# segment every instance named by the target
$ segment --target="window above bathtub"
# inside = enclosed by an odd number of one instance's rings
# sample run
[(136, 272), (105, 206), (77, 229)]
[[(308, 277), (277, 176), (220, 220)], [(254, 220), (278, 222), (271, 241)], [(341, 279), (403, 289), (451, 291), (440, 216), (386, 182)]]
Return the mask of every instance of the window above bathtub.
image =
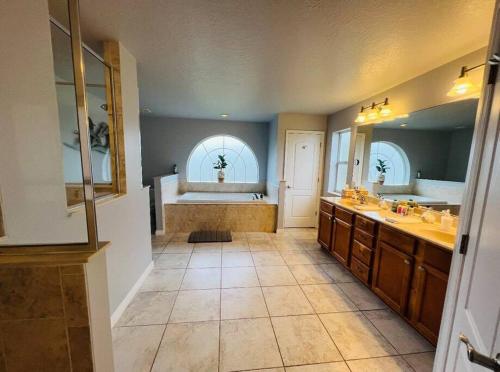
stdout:
[(224, 171), (224, 182), (231, 183), (258, 183), (259, 179), (259, 168), (257, 159), (252, 149), (244, 142), (240, 139), (229, 135), (219, 135), (206, 138), (199, 143), (192, 151), (189, 157), (187, 167), (187, 178), (188, 182), (218, 182), (218, 175), (219, 169), (214, 168), (219, 159), (219, 155), (223, 155), (227, 165)]

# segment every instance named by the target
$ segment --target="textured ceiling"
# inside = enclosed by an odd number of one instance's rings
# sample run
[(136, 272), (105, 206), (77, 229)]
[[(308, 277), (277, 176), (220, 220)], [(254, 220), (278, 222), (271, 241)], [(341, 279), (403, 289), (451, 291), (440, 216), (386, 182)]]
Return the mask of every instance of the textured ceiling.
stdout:
[(268, 120), (276, 112), (332, 113), (486, 45), (493, 11), (494, 0), (303, 0), (80, 0), (84, 38), (88, 42), (113, 38), (121, 41), (137, 59), (141, 107), (151, 108), (153, 115), (206, 118), (218, 118), (220, 113), (228, 113), (233, 120)]

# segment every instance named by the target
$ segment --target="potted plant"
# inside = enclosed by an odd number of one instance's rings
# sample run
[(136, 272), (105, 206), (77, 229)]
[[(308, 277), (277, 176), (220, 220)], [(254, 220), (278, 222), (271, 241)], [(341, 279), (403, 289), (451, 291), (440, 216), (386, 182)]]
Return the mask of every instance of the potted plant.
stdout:
[(218, 155), (218, 159), (217, 163), (214, 163), (214, 169), (217, 169), (218, 171), (218, 182), (223, 184), (225, 176), (224, 170), (227, 166), (228, 165), (225, 159), (225, 155), (223, 153), (222, 155)]
[(377, 159), (377, 163), (376, 168), (379, 173), (377, 179), (379, 184), (382, 185), (384, 184), (385, 180), (385, 174), (390, 168), (386, 165), (386, 161), (385, 160)]

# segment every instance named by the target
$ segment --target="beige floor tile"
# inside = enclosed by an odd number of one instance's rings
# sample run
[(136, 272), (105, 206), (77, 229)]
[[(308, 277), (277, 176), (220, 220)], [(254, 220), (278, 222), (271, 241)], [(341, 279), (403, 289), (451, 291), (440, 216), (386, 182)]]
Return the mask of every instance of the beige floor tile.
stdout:
[(181, 290), (202, 289), (206, 289), (221, 288), (221, 268), (201, 268), (199, 269), (187, 269), (181, 286)]
[(292, 273), (299, 284), (312, 284), (331, 283), (332, 279), (323, 271), (319, 265), (290, 265), (289, 267)]
[(252, 256), (255, 264), (255, 266), (274, 266), (285, 265), (285, 262), (279, 253), (279, 252), (275, 251), (271, 251), (269, 252), (252, 252)]
[(274, 368), (258, 369), (249, 370), (248, 372), (285, 372), (285, 369), (282, 367), (278, 368)]
[(351, 311), (357, 311), (356, 307), (336, 284), (320, 284), (318, 285), (306, 285), (302, 286), (303, 291), (317, 313), (327, 313)]
[(182, 254), (177, 253), (173, 254), (162, 254), (156, 259), (155, 264), (155, 268), (167, 269), (168, 268), (186, 268), (188, 263), (190, 259), (191, 254)]
[(358, 280), (347, 270), (342, 266), (337, 263), (335, 264), (320, 264), (321, 268), (330, 276), (335, 283), (353, 282)]
[(170, 324), (168, 325), (151, 372), (179, 372), (183, 371), (202, 372), (218, 372), (219, 346), (219, 321), (212, 321), (210, 322), (203, 322), (176, 324)]
[(253, 240), (253, 239), (248, 241), (249, 245), (250, 251), (254, 252), (263, 251), (273, 251), (277, 250), (271, 239), (267, 239)]
[(378, 358), (347, 361), (347, 363), (352, 372), (413, 372), (412, 368), (408, 365), (402, 357), (397, 356), (395, 357), (388, 357)]
[(220, 242), (215, 242), (211, 243), (195, 243), (193, 252), (202, 253), (220, 253), (222, 249), (222, 243)]
[(189, 237), (190, 233), (174, 233), (170, 241), (174, 241), (179, 242), (177, 241), (183, 242), (187, 242)]
[(287, 265), (294, 265), (309, 264), (313, 264), (314, 262), (311, 256), (304, 252), (283, 252), (282, 255)]
[(234, 240), (231, 242), (226, 242), (222, 243), (222, 248), (223, 252), (232, 252), (249, 251), (249, 246), (247, 241), (246, 239), (244, 240)]
[(246, 240), (247, 238), (246, 233), (244, 232), (231, 232), (232, 238), (233, 241), (240, 240)]
[(329, 264), (336, 263), (336, 259), (329, 253), (323, 250), (309, 250), (307, 251), (306, 251), (312, 258), (315, 264)]
[(257, 319), (227, 320), (221, 321), (221, 349), (220, 353), (221, 371), (230, 371), (247, 370), (280, 367), (282, 366), (282, 362), (271, 324), (269, 318), (259, 318)]
[(222, 268), (222, 288), (248, 287), (254, 287), (259, 286), (258, 278), (254, 267), (237, 267), (233, 268)]
[(324, 327), (316, 315), (304, 315), (300, 316), (292, 316), (271, 318), (271, 319), (278, 343), (285, 366), (328, 362), (339, 361), (343, 360), (341, 356)]
[(188, 267), (191, 268), (202, 268), (217, 267), (221, 267), (221, 253), (193, 253), (191, 256)]
[(396, 350), (386, 341), (380, 333), (364, 315), (360, 312), (345, 312), (343, 313), (321, 314), (320, 318), (339, 349), (343, 357), (347, 360), (351, 359), (370, 358), (392, 355), (397, 354)]
[(288, 372), (350, 372), (350, 371), (345, 362), (334, 362), (332, 363), (316, 364), (299, 366), (287, 367), (286, 370)]
[(292, 228), (288, 231), (294, 238), (299, 239), (315, 239), (317, 238), (318, 230), (314, 228)]
[(118, 323), (119, 326), (133, 326), (142, 325), (165, 324), (167, 323), (178, 292), (139, 292), (134, 298), (121, 317)]
[(154, 254), (153, 252), (152, 257), (154, 262), (155, 261), (156, 264), (156, 260), (162, 255), (160, 254)]
[(113, 329), (113, 344), (115, 367), (115, 371), (126, 372), (149, 372), (161, 340), (165, 327), (164, 325), (154, 325), (150, 326), (124, 327), (117, 327)]
[(434, 352), (425, 352), (427, 353), (412, 354), (404, 355), (403, 357), (406, 361), (416, 372), (432, 372), (435, 354)]
[(316, 239), (296, 239), (297, 243), (301, 245), (305, 250), (321, 250), (321, 246), (317, 241)]
[(168, 243), (165, 249), (164, 253), (186, 253), (190, 254), (193, 250), (194, 244), (189, 243), (185, 242), (172, 242)]
[(141, 291), (172, 291), (179, 290), (182, 282), (185, 271), (185, 269), (153, 269), (144, 282), (143, 286), (141, 287)]
[(171, 314), (170, 323), (190, 322), (214, 320), (219, 320), (220, 316), (220, 289), (211, 289), (209, 290), (200, 290), (180, 291)]
[(293, 285), (297, 284), (296, 280), (287, 266), (257, 266), (256, 269), (261, 286), (274, 286)]
[(274, 287), (262, 287), (268, 309), (271, 316), (299, 315), (306, 314), (312, 314), (314, 311), (299, 286), (278, 286)]
[(269, 240), (270, 238), (269, 233), (263, 232), (246, 232), (246, 238), (249, 240)]
[(365, 316), (370, 320), (381, 333), (396, 349), (401, 354), (417, 353), (420, 352), (433, 351), (434, 347), (428, 342), (401, 318), (391, 310), (375, 310), (364, 312)]
[(269, 316), (262, 292), (261, 287), (255, 287), (253, 288), (237, 288), (223, 289), (221, 296), (221, 319), (231, 319), (250, 318), (265, 317)]
[(222, 257), (222, 267), (240, 267), (255, 266), (250, 252), (223, 252)]
[(362, 284), (355, 282), (351, 283), (337, 283), (342, 290), (360, 310), (368, 310), (387, 309), (387, 306), (372, 292)]
[(161, 242), (163, 243), (160, 243), (152, 244), (152, 253), (157, 253), (157, 254), (161, 253), (165, 250), (166, 244), (166, 243)]
[(301, 245), (293, 240), (273, 240), (274, 246), (275, 244), (276, 249), (282, 252), (295, 251), (302, 251), (303, 249)]

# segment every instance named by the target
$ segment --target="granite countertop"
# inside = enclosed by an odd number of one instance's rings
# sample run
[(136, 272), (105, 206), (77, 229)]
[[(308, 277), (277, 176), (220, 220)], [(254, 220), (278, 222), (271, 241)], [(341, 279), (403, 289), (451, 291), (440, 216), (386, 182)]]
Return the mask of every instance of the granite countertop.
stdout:
[[(405, 223), (404, 220), (406, 217), (401, 218), (400, 216), (390, 211), (381, 209), (380, 210), (372, 211), (360, 210), (355, 208), (356, 203), (339, 197), (321, 197), (321, 199), (330, 203), (338, 206), (386, 225), (392, 228), (426, 241), (448, 250), (453, 250), (456, 237), (456, 230), (446, 231), (441, 230), (440, 224), (434, 224), (423, 222), (417, 222), (413, 219), (412, 223)], [(387, 218), (395, 219), (399, 221), (395, 223), (387, 221)]]

